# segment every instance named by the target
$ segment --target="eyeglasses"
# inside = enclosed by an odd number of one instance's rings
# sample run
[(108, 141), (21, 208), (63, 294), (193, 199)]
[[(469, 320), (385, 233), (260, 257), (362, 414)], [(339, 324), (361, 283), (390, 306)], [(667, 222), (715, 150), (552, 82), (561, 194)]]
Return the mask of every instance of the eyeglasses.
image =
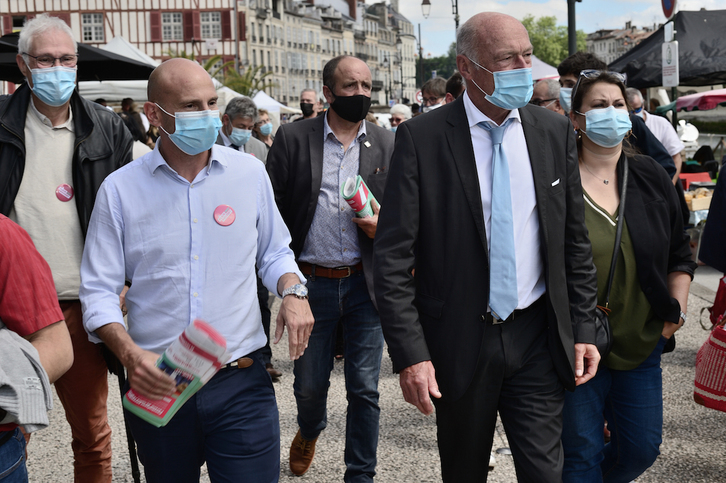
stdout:
[(551, 102), (557, 100), (557, 98), (553, 98), (549, 99), (531, 99), (529, 103), (540, 107), (549, 102)]
[(443, 97), (424, 97), (423, 100), (424, 103), (428, 103), (432, 104), (440, 102)]
[(581, 70), (577, 83), (576, 83), (574, 88), (570, 97), (574, 100), (579, 86), (581, 82), (582, 78), (593, 79), (597, 79), (603, 74), (607, 74), (614, 77), (625, 85), (627, 80), (627, 76), (625, 74), (617, 72), (607, 71), (593, 69)]
[(57, 60), (62, 66), (71, 68), (77, 65), (78, 58), (78, 54), (70, 54), (64, 55), (58, 58), (48, 55), (34, 56), (25, 52), (21, 55), (26, 55), (34, 59), (35, 59), (37, 66), (43, 68), (49, 68), (55, 66)]

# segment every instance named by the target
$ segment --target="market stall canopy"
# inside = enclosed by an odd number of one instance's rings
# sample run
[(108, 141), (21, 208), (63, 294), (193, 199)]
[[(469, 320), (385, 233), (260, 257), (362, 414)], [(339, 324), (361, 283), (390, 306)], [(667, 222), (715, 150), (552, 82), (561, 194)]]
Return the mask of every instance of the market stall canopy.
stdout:
[[(702, 86), (726, 83), (726, 38), (723, 33), (726, 22), (726, 10), (681, 11), (675, 15), (674, 28), (679, 46), (679, 74), (681, 86)], [(662, 86), (662, 45), (664, 41), (664, 27), (661, 27), (649, 37), (609, 65), (610, 71), (627, 73), (627, 86), (637, 88), (645, 88)]]
[(664, 106), (660, 106), (656, 109), (656, 113), (659, 114), (671, 110), (686, 111), (715, 109), (718, 105), (726, 106), (726, 89), (718, 89), (679, 97), (676, 101)]
[(299, 109), (286, 106), (278, 102), (263, 91), (259, 91), (253, 98), (253, 100), (258, 109), (265, 109), (270, 112), (279, 112), (287, 114), (300, 114), (303, 112)]
[[(101, 80), (146, 80), (156, 66), (119, 55), (111, 52), (82, 43), (78, 43), (78, 81)], [(0, 80), (18, 83), (22, 82), (24, 78), (18, 67), (15, 59), (17, 53), (18, 33), (12, 33), (0, 37)]]
[(547, 78), (559, 78), (559, 74), (556, 68), (546, 63), (538, 58), (534, 55), (532, 55), (532, 78), (536, 81)]

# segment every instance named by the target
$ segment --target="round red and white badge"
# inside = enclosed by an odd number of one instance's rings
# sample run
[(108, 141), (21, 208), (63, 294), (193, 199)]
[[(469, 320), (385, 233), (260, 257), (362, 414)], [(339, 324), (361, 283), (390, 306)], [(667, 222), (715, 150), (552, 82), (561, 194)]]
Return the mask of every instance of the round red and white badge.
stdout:
[(222, 226), (229, 226), (234, 222), (236, 218), (236, 214), (232, 207), (228, 205), (219, 205), (214, 212), (214, 218), (217, 223)]
[(59, 185), (56, 189), (55, 193), (57, 198), (58, 199), (63, 202), (67, 202), (71, 200), (74, 196), (74, 192), (73, 188), (69, 185), (64, 183), (64, 184)]

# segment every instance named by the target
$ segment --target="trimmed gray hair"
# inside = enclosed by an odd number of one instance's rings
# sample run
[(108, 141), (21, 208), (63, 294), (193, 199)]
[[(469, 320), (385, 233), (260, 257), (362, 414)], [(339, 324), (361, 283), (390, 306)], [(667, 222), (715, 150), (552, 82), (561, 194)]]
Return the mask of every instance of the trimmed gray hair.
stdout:
[(559, 99), (560, 86), (558, 80), (552, 79), (542, 79), (536, 84), (545, 83), (547, 87), (547, 98), (555, 99)]
[(232, 98), (232, 100), (226, 105), (225, 114), (229, 116), (230, 120), (233, 120), (237, 118), (250, 118), (253, 122), (257, 123), (258, 112), (255, 103), (249, 97), (243, 96)]
[(46, 13), (39, 15), (31, 20), (26, 22), (19, 35), (18, 46), (18, 53), (22, 55), (27, 65), (29, 61), (28, 56), (22, 54), (31, 52), (33, 41), (36, 37), (50, 31), (58, 31), (67, 34), (73, 43), (75, 52), (78, 51), (77, 43), (74, 38), (72, 30), (64, 21), (57, 17), (53, 17)]
[(403, 116), (407, 120), (412, 117), (412, 113), (411, 109), (407, 106), (403, 104), (396, 104), (391, 107), (390, 112), (391, 115), (398, 114)]
[(643, 104), (644, 100), (642, 94), (638, 89), (632, 88), (626, 88), (626, 94), (628, 102), (632, 105), (632, 104), (635, 99), (639, 99)]
[(456, 54), (465, 56), (471, 60), (479, 61), (476, 54), (477, 52), (476, 48), (477, 40), (477, 30), (474, 22), (465, 22), (458, 30), (456, 42)]

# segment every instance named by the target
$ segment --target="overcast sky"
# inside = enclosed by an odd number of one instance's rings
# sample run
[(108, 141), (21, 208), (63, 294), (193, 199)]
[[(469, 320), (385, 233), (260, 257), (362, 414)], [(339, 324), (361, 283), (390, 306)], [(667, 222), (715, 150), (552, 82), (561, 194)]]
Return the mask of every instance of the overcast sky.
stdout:
[[(631, 20), (636, 27), (651, 26), (666, 22), (660, 0), (582, 0), (581, 4), (576, 2), (577, 29), (589, 33), (602, 29), (624, 28), (626, 22)], [(455, 41), (455, 27), (451, 0), (431, 0), (432, 8), (428, 19), (423, 18), (420, 0), (399, 0), (400, 12), (413, 23), (415, 33), (418, 38), (418, 26), (420, 22), (423, 41), (424, 55), (444, 55), (451, 43)], [(557, 16), (558, 25), (567, 26), (567, 0), (523, 0), (501, 1), (459, 0), (460, 25), (478, 12), (493, 11), (505, 13), (520, 19), (529, 14), (536, 17), (547, 16)], [(724, 0), (678, 0), (677, 10), (699, 10), (704, 7), (709, 10), (724, 9)]]

